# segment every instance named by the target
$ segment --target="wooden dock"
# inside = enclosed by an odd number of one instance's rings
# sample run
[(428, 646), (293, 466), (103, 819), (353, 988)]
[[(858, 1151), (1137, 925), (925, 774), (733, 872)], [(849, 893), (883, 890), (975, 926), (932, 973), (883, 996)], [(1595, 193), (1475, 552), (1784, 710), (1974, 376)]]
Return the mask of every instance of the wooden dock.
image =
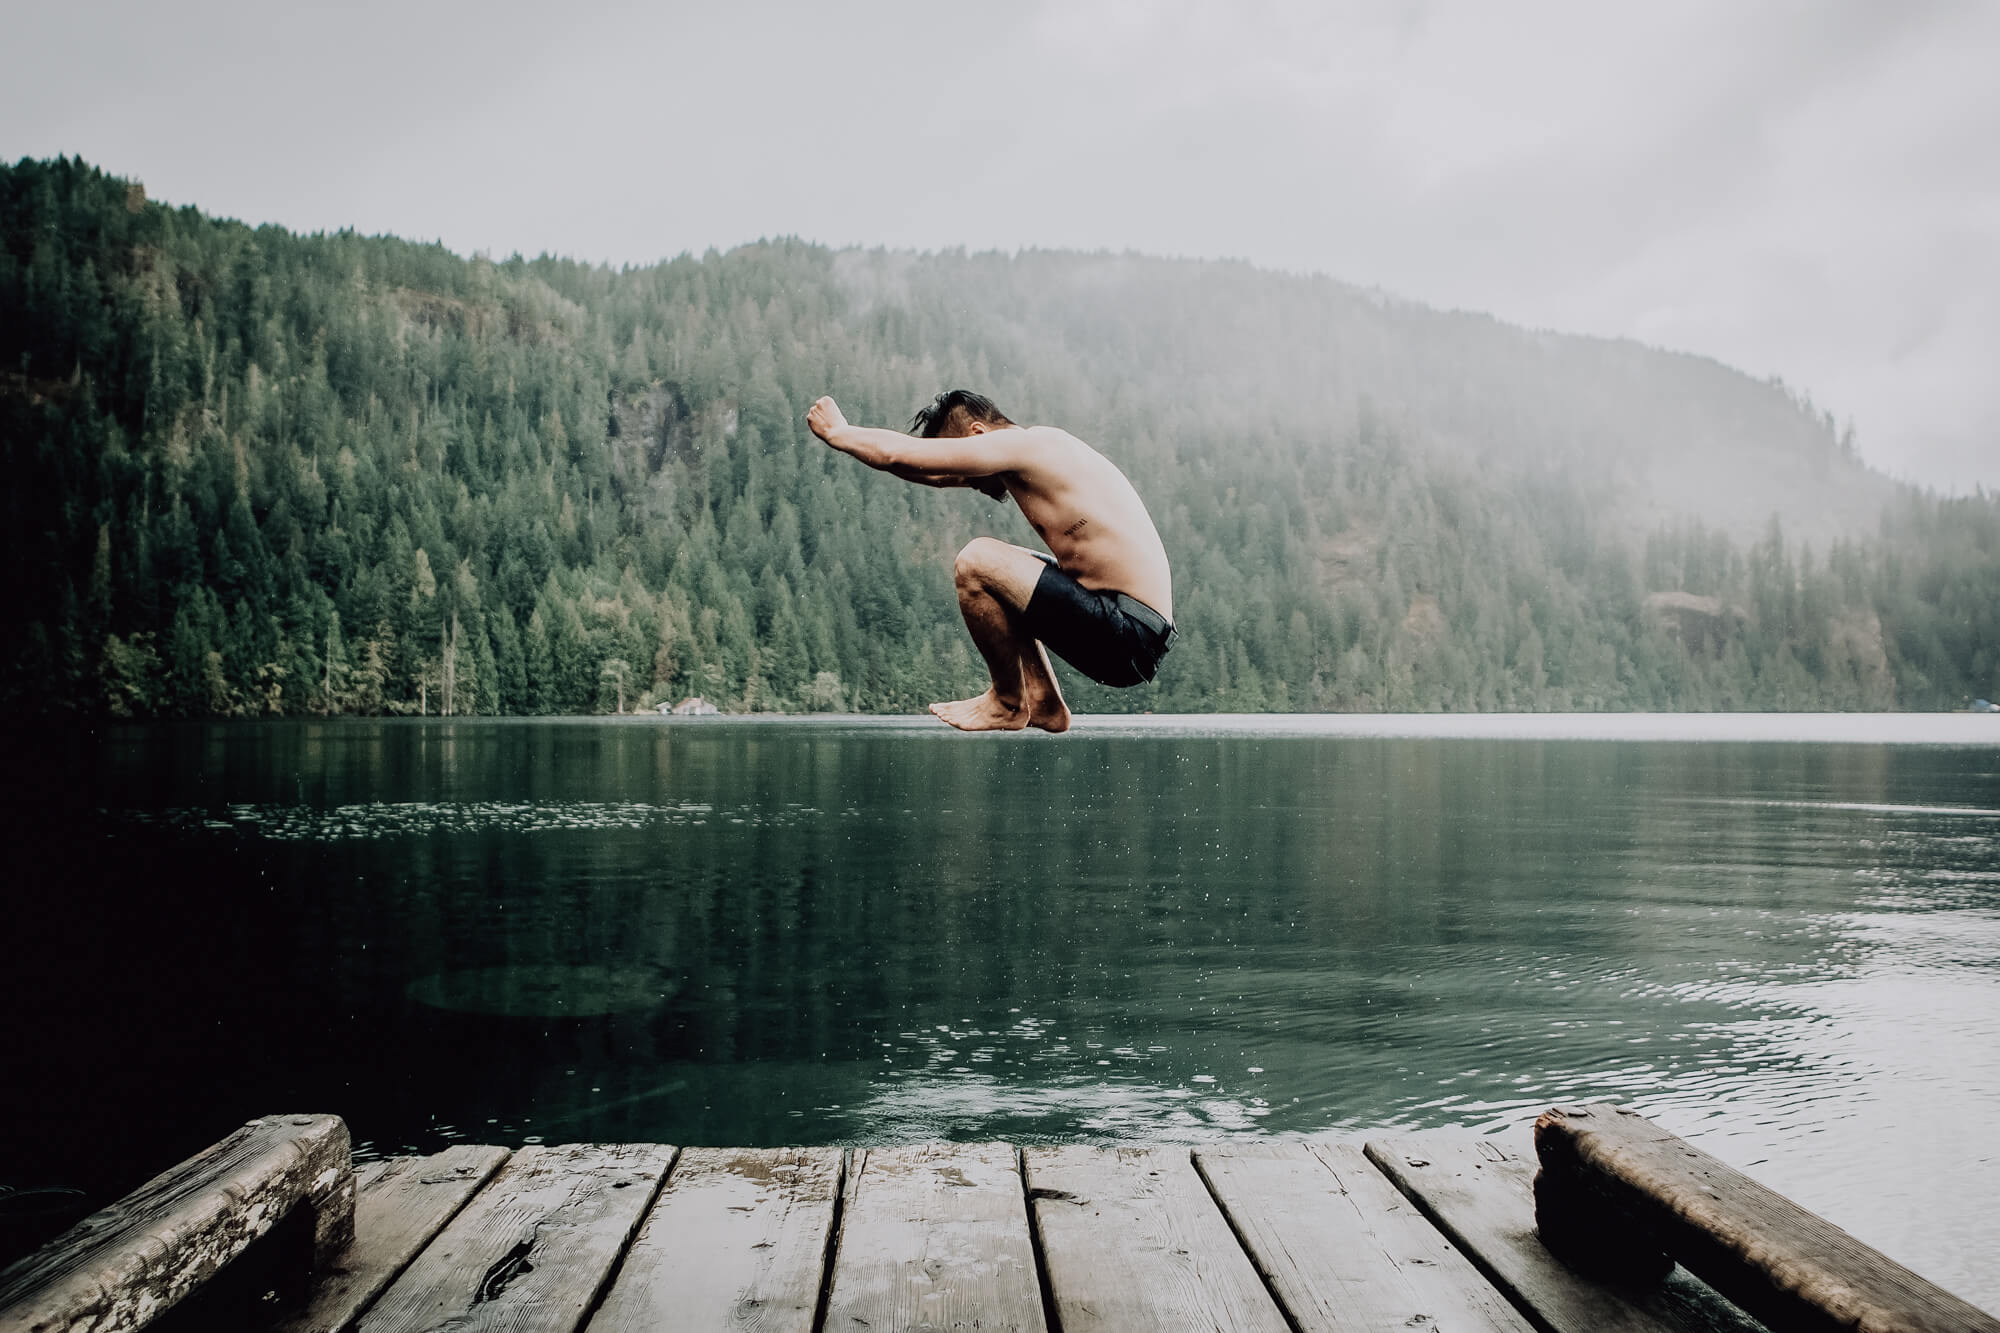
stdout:
[[(408, 1333), (440, 1329), (575, 1330), (738, 1329), (880, 1333), (886, 1330), (1479, 1330), (1617, 1333), (1646, 1330), (1826, 1328), (2000, 1330), (1996, 1322), (1765, 1190), (1756, 1254), (1702, 1264), (1744, 1305), (1733, 1304), (1665, 1258), (1689, 1214), (1613, 1221), (1609, 1209), (1646, 1207), (1623, 1156), (1621, 1112), (1580, 1107), (1544, 1134), (1543, 1228), (1537, 1229), (1536, 1164), (1473, 1136), (1435, 1133), (1347, 1142), (1239, 1142), (1192, 1148), (934, 1144), (878, 1148), (676, 1148), (652, 1144), (480, 1147), (327, 1168), (347, 1144), (335, 1117), (265, 1117), (0, 1275), (0, 1330), (141, 1327), (215, 1270), (224, 1249), (254, 1241), (248, 1213), (278, 1235), (280, 1214), (296, 1212), (290, 1245), (313, 1272), (290, 1308), (254, 1302), (229, 1314), (211, 1305), (188, 1326), (234, 1326), (261, 1309), (260, 1325), (293, 1333)], [(1785, 1249), (1788, 1207), (1840, 1242), (1824, 1252), (1863, 1276), (1828, 1318), (1811, 1258)], [(1568, 1239), (1611, 1251), (1591, 1226), (1631, 1228), (1636, 1256), (1602, 1262), (1545, 1244), (1556, 1181), (1584, 1208)], [(1638, 1141), (1709, 1194), (1712, 1160), (1636, 1116)]]

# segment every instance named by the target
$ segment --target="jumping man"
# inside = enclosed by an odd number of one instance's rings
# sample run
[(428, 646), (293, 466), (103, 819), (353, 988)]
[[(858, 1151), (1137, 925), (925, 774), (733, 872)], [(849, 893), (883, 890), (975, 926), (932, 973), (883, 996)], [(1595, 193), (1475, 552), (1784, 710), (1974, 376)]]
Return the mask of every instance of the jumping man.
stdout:
[(826, 444), (869, 465), (922, 485), (975, 488), (999, 501), (1010, 495), (1055, 557), (983, 536), (968, 543), (955, 558), (955, 579), (962, 615), (991, 675), (990, 687), (977, 697), (929, 705), (931, 713), (961, 730), (1068, 729), (1070, 719), (1043, 645), (1092, 679), (1118, 688), (1150, 681), (1175, 636), (1170, 571), (1161, 540), (1137, 492), (1119, 469), (1087, 444), (1057, 427), (1018, 427), (983, 396), (963, 389), (943, 393), (914, 417), (910, 434), (849, 424), (832, 397), (820, 397), (808, 412), (808, 425)]

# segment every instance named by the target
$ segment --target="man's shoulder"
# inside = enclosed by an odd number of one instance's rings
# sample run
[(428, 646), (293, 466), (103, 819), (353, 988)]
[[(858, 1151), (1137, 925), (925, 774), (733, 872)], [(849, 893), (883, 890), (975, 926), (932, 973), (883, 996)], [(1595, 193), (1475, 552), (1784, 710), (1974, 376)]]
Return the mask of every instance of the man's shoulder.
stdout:
[(1022, 433), (1021, 446), (1029, 449), (1051, 451), (1061, 451), (1090, 448), (1083, 441), (1066, 430), (1054, 426), (1037, 425), (1018, 428)]
[(1007, 466), (1018, 468), (1049, 460), (1071, 445), (1072, 438), (1065, 432), (1053, 427), (1015, 425), (1003, 430), (993, 431), (981, 436), (981, 447), (991, 451), (993, 457), (1005, 459)]
[(1051, 425), (1020, 428), (1021, 438), (1011, 451), (1015, 460), (1012, 466), (1025, 474), (1041, 473), (1051, 477), (1073, 478), (1094, 473), (1104, 466), (1116, 467), (1105, 456), (1088, 443), (1066, 430)]

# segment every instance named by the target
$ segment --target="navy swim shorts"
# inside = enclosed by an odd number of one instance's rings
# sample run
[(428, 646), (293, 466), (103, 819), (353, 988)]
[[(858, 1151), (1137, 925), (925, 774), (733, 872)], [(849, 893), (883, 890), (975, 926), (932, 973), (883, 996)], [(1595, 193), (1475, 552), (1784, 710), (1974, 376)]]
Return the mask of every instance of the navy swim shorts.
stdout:
[(1059, 568), (1052, 556), (1034, 552), (1046, 563), (1022, 617), (1027, 629), (1050, 650), (1091, 679), (1108, 686), (1127, 687), (1151, 681), (1176, 635), (1176, 629), (1153, 608), (1122, 592), (1088, 589)]

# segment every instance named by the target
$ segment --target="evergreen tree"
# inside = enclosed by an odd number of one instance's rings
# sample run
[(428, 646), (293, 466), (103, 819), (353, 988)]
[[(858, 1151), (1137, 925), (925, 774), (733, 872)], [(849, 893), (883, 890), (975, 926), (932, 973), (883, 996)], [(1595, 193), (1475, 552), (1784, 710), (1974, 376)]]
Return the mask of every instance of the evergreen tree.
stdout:
[(523, 639), (523, 652), (529, 713), (548, 715), (561, 711), (561, 700), (553, 650), (541, 607), (537, 606), (530, 615)]
[(339, 614), (334, 610), (328, 619), (321, 685), (321, 712), (337, 713), (347, 711), (351, 694), (351, 669)]

